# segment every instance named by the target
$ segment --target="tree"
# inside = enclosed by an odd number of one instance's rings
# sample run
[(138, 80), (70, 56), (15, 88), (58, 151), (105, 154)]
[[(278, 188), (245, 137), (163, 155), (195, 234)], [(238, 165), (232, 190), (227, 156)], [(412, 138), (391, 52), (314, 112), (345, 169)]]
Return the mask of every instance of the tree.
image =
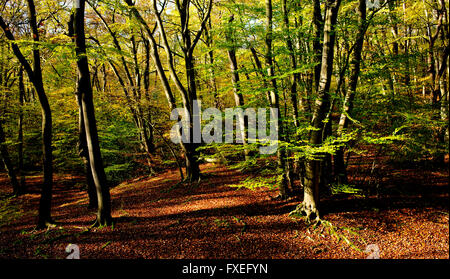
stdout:
[[(266, 33), (265, 40), (266, 48), (265, 59), (267, 70), (267, 78), (270, 84), (269, 100), (271, 108), (275, 109), (278, 111), (280, 110), (279, 95), (275, 76), (273, 58), (272, 48), (273, 32), (273, 17), (272, 0), (265, 0), (266, 20)], [(286, 151), (284, 147), (280, 147), (277, 151), (278, 162), (278, 166), (281, 178), (279, 184), (279, 197), (282, 199), (286, 199), (290, 195), (289, 190), (287, 186), (286, 165)], [(278, 123), (278, 129), (279, 137), (280, 141), (284, 141), (283, 128), (283, 124), (279, 115), (277, 119)]]
[[(350, 64), (350, 74), (349, 86), (345, 96), (342, 112), (340, 118), (337, 132), (337, 136), (341, 137), (348, 124), (348, 116), (351, 112), (353, 105), (353, 101), (356, 91), (360, 70), (360, 65), (362, 58), (361, 56), (363, 47), (365, 33), (367, 29), (366, 16), (366, 0), (359, 0), (358, 11), (357, 9), (358, 19), (358, 30)], [(343, 147), (339, 147), (334, 157), (334, 164), (335, 175), (339, 183), (345, 184), (348, 182), (345, 167)]]
[(86, 47), (84, 25), (84, 20), (85, 0), (78, 0), (73, 17), (73, 34), (75, 38), (75, 49), (77, 57), (78, 80), (77, 85), (77, 98), (82, 101), (78, 102), (80, 106), (80, 123), (84, 123), (84, 131), (86, 138), (86, 143), (89, 156), (90, 170), (96, 190), (97, 198), (97, 217), (95, 225), (108, 225), (112, 224), (110, 194), (103, 165), (98, 137), (98, 134), (96, 122), (92, 88), (88, 61), (86, 53)]
[[(52, 118), (51, 109), (45, 91), (43, 83), (39, 49), (36, 44), (33, 48), (33, 69), (20, 50), (12, 33), (8, 25), (0, 15), (0, 26), (3, 30), (8, 40), (11, 41), (11, 46), (15, 55), (27, 73), (29, 79), (33, 84), (39, 99), (41, 105), (42, 123), (42, 137), (43, 159), (43, 170), (44, 176), (40, 201), (39, 210), (38, 227), (42, 228), (54, 223), (51, 217), (51, 205), (53, 176), (52, 153)], [(39, 44), (39, 33), (37, 25), (36, 12), (35, 6), (33, 0), (28, 0), (28, 19), (30, 28), (32, 32), (34, 42)]]
[(12, 185), (13, 191), (13, 195), (17, 195), (20, 194), (21, 189), (15, 172), (14, 167), (11, 161), (10, 157), (5, 141), (5, 135), (2, 124), (2, 122), (0, 119), (0, 153), (6, 170), (7, 170), (11, 185)]
[(20, 177), (20, 189), (19, 193), (25, 190), (25, 178), (23, 170), (24, 168), (24, 162), (23, 157), (24, 153), (23, 146), (24, 142), (23, 137), (23, 129), (24, 115), (23, 110), (25, 98), (25, 91), (23, 71), (23, 67), (20, 67), (19, 74), (19, 106), (18, 129), (18, 139), (17, 137), (18, 143), (18, 174)]
[[(231, 75), (231, 79), (232, 83), (235, 102), (236, 107), (242, 108), (245, 105), (243, 96), (240, 89), (240, 80), (238, 64), (236, 54), (236, 43), (233, 34), (233, 30), (231, 26), (229, 26), (225, 33), (227, 44), (227, 54), (230, 66)], [(249, 151), (247, 145), (247, 137), (248, 121), (246, 121), (245, 117), (239, 117), (238, 122), (239, 120), (238, 126), (239, 124), (242, 139), (244, 147), (245, 160), (249, 160)], [(234, 20), (234, 16), (235, 15), (231, 14), (228, 20), (228, 25), (232, 24)]]
[[(200, 177), (200, 172), (197, 149), (198, 143), (194, 142), (194, 130), (193, 119), (194, 101), (197, 100), (197, 87), (194, 66), (194, 50), (201, 37), (209, 18), (212, 7), (212, 0), (207, 4), (195, 6), (201, 15), (200, 21), (201, 21), (199, 30), (192, 37), (189, 23), (191, 2), (190, 0), (176, 1), (175, 6), (180, 20), (181, 40), (181, 48), (183, 55), (187, 88), (182, 84), (179, 75), (175, 69), (173, 59), (173, 52), (170, 46), (161, 16), (163, 10), (160, 11), (156, 0), (154, 0), (152, 6), (158, 30), (162, 40), (162, 44), (166, 54), (170, 76), (181, 96), (184, 108), (188, 112), (185, 116), (190, 124), (189, 128), (189, 142), (181, 142), (186, 161), (186, 176), (189, 181), (197, 181)], [(176, 108), (175, 99), (169, 84), (169, 80), (162, 66), (161, 59), (158, 50), (158, 46), (154, 37), (154, 29), (152, 30), (136, 8), (131, 0), (125, 0), (125, 2), (130, 8), (132, 14), (144, 28), (149, 39), (151, 50), (151, 56), (156, 68), (168, 100), (171, 111)]]
[[(316, 147), (323, 142), (324, 122), (329, 104), (329, 92), (331, 81), (334, 54), (335, 34), (335, 27), (340, 4), (341, 0), (330, 0), (326, 2), (326, 12), (324, 30), (320, 79), (318, 90), (318, 95), (315, 104), (311, 124), (314, 129), (310, 132), (309, 143), (312, 147)], [(306, 173), (304, 189), (304, 195), (303, 202), (298, 206), (294, 212), (298, 212), (306, 216), (307, 220), (312, 221), (316, 221), (320, 219), (319, 212), (319, 184), (321, 175), (320, 162), (320, 157), (308, 160), (306, 164)]]
[[(133, 28), (131, 28), (131, 37), (129, 41), (131, 44), (130, 50), (132, 55), (133, 61), (134, 72), (130, 70), (129, 65), (124, 56), (124, 51), (121, 46), (117, 32), (113, 31), (103, 15), (99, 11), (97, 7), (92, 3), (88, 2), (103, 24), (109, 34), (113, 40), (113, 44), (120, 56), (121, 65), (125, 74), (125, 78), (122, 77), (116, 67), (110, 59), (109, 61), (110, 65), (113, 69), (114, 73), (120, 81), (124, 91), (128, 106), (133, 116), (136, 125), (140, 132), (140, 139), (142, 143), (143, 149), (148, 159), (150, 168), (151, 166), (151, 159), (154, 148), (152, 127), (148, 122), (150, 121), (145, 118), (144, 109), (142, 105), (142, 94), (141, 89), (145, 90), (144, 95), (148, 99), (149, 77), (149, 57), (146, 56), (145, 63), (145, 69), (143, 74), (139, 67), (137, 44)], [(146, 50), (146, 55), (149, 51), (149, 45), (145, 38), (143, 39)], [(142, 79), (144, 82), (144, 88), (141, 87)], [(99, 41), (95, 39), (96, 43), (100, 45)]]

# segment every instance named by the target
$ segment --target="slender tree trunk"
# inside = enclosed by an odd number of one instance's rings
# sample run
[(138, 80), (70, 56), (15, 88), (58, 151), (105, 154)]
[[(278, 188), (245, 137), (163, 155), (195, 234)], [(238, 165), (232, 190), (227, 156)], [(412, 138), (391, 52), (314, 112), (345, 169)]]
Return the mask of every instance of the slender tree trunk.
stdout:
[[(276, 80), (274, 77), (274, 73), (273, 56), (272, 50), (273, 30), (273, 22), (272, 24), (273, 17), (272, 0), (265, 0), (266, 14), (266, 38), (265, 36), (266, 50), (265, 58), (267, 69), (267, 77), (269, 80), (271, 88), (269, 94), (270, 99), (269, 99), (271, 107), (280, 111), (279, 97), (278, 92)], [(286, 161), (286, 151), (284, 147), (279, 147), (277, 151), (278, 163), (278, 167), (281, 178), (279, 182), (279, 198), (284, 199), (292, 194), (289, 189), (287, 184)], [(284, 141), (283, 126), (281, 119), (281, 114), (276, 121), (278, 121), (278, 137), (282, 143)]]
[(77, 90), (76, 97), (79, 108), (79, 133), (78, 150), (79, 154), (83, 161), (84, 165), (85, 173), (86, 177), (87, 191), (89, 199), (89, 203), (88, 207), (90, 208), (97, 209), (98, 204), (96, 187), (93, 179), (89, 157), (89, 152), (86, 139), (86, 132), (85, 128), (83, 108), (82, 101), (82, 97), (79, 90), (78, 92)]
[(102, 85), (102, 89), (101, 89), (103, 93), (106, 93), (107, 89), (108, 73), (107, 73), (105, 64), (103, 64), (102, 67), (102, 74), (103, 74), (102, 76), (103, 80)]
[[(337, 132), (337, 136), (341, 137), (348, 126), (348, 116), (351, 112), (353, 107), (353, 101), (356, 91), (360, 70), (361, 55), (364, 41), (366, 18), (366, 0), (359, 0), (359, 5), (357, 13), (359, 14), (358, 31), (354, 48), (350, 64), (350, 77), (349, 86), (344, 101)], [(334, 157), (335, 170), (334, 172), (338, 183), (344, 184), (348, 183), (347, 178), (346, 169), (344, 159), (344, 147), (339, 147)]]
[[(50, 106), (44, 89), (42, 77), (42, 71), (40, 63), (40, 54), (38, 49), (33, 50), (34, 74), (34, 78), (33, 76), (36, 92), (42, 107), (43, 145), (43, 154), (44, 160), (43, 164), (44, 174), (44, 180), (40, 202), (39, 211), (38, 227), (44, 227), (54, 223), (51, 217), (51, 206), (52, 192), (53, 176), (52, 153), (52, 119)], [(39, 42), (39, 32), (37, 27), (36, 12), (33, 0), (28, 0), (30, 26), (32, 30), (34, 41)]]
[[(262, 66), (262, 64), (258, 56), (257, 52), (255, 48), (251, 46), (250, 49), (251, 52), (255, 62), (256, 69), (256, 73), (262, 76), (262, 80), (264, 88), (268, 88), (269, 86), (269, 84), (266, 79), (265, 76)], [(270, 92), (268, 89), (266, 92), (266, 97), (270, 104), (271, 97), (270, 96)]]
[(193, 101), (197, 99), (197, 91), (195, 77), (194, 65), (192, 53), (185, 53), (185, 60), (186, 76), (188, 85), (189, 107), (190, 109), (188, 110), (190, 122), (190, 130), (189, 128), (191, 142), (186, 144), (186, 176), (189, 181), (198, 181), (200, 177), (200, 172), (198, 160), (198, 151), (196, 150), (199, 145), (198, 143), (193, 142), (194, 134), (193, 123), (194, 119), (193, 110), (194, 112)]
[[(235, 101), (235, 105), (238, 107), (244, 107), (244, 99), (242, 94), (240, 90), (240, 79), (238, 71), (238, 65), (236, 56), (236, 52), (235, 41), (234, 42), (232, 27), (228, 27), (231, 29), (226, 31), (226, 39), (229, 46), (227, 50), (228, 58), (230, 65), (231, 75), (231, 79), (233, 86), (233, 90)], [(244, 119), (238, 119), (239, 123), (238, 123), (243, 141), (244, 146), (244, 150), (245, 160), (249, 160), (249, 151), (247, 147), (247, 132), (248, 127), (247, 123), (249, 123)], [(230, 24), (234, 21), (234, 15), (231, 15), (227, 23)]]
[(321, 11), (320, 4), (320, 0), (314, 0), (313, 13), (314, 38), (313, 43), (314, 58), (313, 61), (316, 64), (314, 68), (314, 87), (316, 91), (319, 85), (320, 79), (321, 68), (322, 56), (322, 45), (321, 38), (323, 38), (324, 24)]
[[(43, 171), (44, 175), (38, 214), (38, 228), (43, 228), (54, 223), (51, 217), (51, 205), (53, 178), (52, 151), (52, 119), (50, 106), (44, 89), (42, 77), (42, 71), (40, 61), (40, 52), (38, 48), (33, 49), (33, 69), (20, 50), (18, 46), (15, 42), (15, 38), (1, 16), (0, 17), (0, 26), (3, 30), (8, 40), (12, 42), (11, 46), (15, 55), (27, 73), (29, 79), (33, 84), (41, 106), (42, 122), (42, 137), (43, 159)], [(39, 43), (39, 34), (37, 26), (36, 14), (34, 2), (33, 0), (28, 0), (28, 16), (30, 28), (32, 32), (34, 41)]]
[(211, 18), (209, 18), (208, 23), (208, 28), (205, 29), (205, 34), (207, 47), (209, 48), (208, 54), (209, 60), (209, 75), (210, 73), (209, 81), (210, 87), (212, 91), (214, 100), (214, 104), (216, 108), (220, 109), (222, 105), (221, 103), (222, 103), (218, 94), (216, 78), (214, 68), (214, 53), (212, 48), (213, 46), (213, 38), (210, 32), (211, 32), (212, 26), (211, 22)]
[(152, 101), (149, 93), (150, 85), (150, 45), (148, 41), (142, 32), (142, 41), (144, 42), (145, 56), (145, 68), (143, 76), (144, 84), (144, 93), (145, 99), (147, 103), (147, 108), (145, 112), (144, 118), (144, 122), (146, 125), (146, 132), (148, 140), (147, 144), (149, 151), (152, 155), (155, 151), (154, 136), (154, 129), (152, 123), (152, 117), (150, 105)]
[(13, 195), (17, 195), (20, 194), (20, 186), (18, 181), (16, 175), (13, 164), (12, 163), (5, 142), (6, 141), (4, 132), (2, 124), (2, 122), (0, 119), (0, 154), (6, 170), (7, 170), (8, 175), (13, 191)]
[[(411, 43), (411, 39), (406, 39), (408, 40), (405, 40), (403, 49), (404, 53), (405, 61), (404, 84), (405, 84), (408, 95), (409, 101), (409, 108), (412, 113), (413, 103), (413, 93), (410, 87), (411, 84), (410, 65), (409, 51)], [(404, 33), (407, 38), (411, 37), (411, 29), (410, 25), (406, 24), (407, 20), (406, 4), (406, 0), (402, 0), (403, 14), (403, 21), (405, 22)]]
[[(287, 4), (287, 0), (282, 0), (282, 4), (284, 27), (287, 33), (286, 44), (289, 52), (291, 67), (292, 71), (297, 69), (297, 61), (294, 49), (294, 45), (291, 37), (289, 27), (290, 27), (288, 11)], [(298, 108), (297, 85), (300, 79), (300, 73), (294, 73), (291, 78), (290, 83), (290, 95), (293, 108), (293, 114), (294, 124), (297, 129), (299, 127), (298, 116), (299, 118)]]
[(389, 19), (392, 25), (392, 31), (394, 38), (394, 40), (392, 44), (393, 48), (393, 54), (396, 58), (399, 54), (399, 44), (397, 40), (399, 36), (397, 20), (397, 16), (394, 11), (395, 10), (397, 5), (396, 1), (390, 1), (388, 2), (389, 14)]
[(24, 191), (26, 187), (26, 184), (24, 172), (24, 161), (23, 154), (24, 156), (23, 146), (24, 142), (23, 141), (23, 109), (25, 94), (25, 89), (23, 77), (23, 67), (21, 67), (19, 71), (19, 108), (18, 131), (18, 176), (20, 176), (20, 191)]
[(134, 35), (132, 35), (131, 38), (133, 59), (134, 63), (134, 72), (135, 80), (130, 80), (130, 84), (132, 89), (134, 99), (134, 103), (136, 103), (136, 115), (139, 131), (140, 129), (140, 137), (143, 151), (144, 151), (147, 157), (149, 169), (152, 165), (152, 155), (154, 147), (153, 143), (150, 139), (148, 131), (148, 125), (145, 119), (144, 112), (142, 105), (141, 83), (142, 77), (139, 67), (138, 56), (137, 44)]
[(73, 24), (77, 57), (78, 79), (78, 84), (77, 89), (81, 99), (82, 108), (86, 138), (89, 155), (89, 160), (91, 168), (92, 177), (95, 184), (97, 195), (97, 207), (98, 205), (96, 225), (108, 225), (112, 223), (110, 194), (103, 165), (98, 137), (93, 100), (93, 96), (92, 87), (90, 81), (89, 67), (86, 52), (84, 25), (84, 16), (85, 0), (78, 0), (79, 7), (75, 9)]

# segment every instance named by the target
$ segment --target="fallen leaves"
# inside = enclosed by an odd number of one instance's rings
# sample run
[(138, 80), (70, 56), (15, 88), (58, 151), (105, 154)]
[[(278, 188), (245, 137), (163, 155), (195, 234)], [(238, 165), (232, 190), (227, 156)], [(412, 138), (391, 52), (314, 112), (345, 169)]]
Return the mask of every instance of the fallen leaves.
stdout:
[[(449, 258), (449, 222), (448, 206), (433, 203), (433, 195), (429, 195), (430, 200), (419, 199), (381, 203), (374, 207), (360, 208), (349, 210), (333, 201), (323, 201), (335, 210), (322, 217), (333, 226), (336, 236), (323, 225), (312, 227), (287, 215), (298, 204), (299, 200), (275, 201), (268, 198), (275, 194), (274, 190), (261, 187), (252, 190), (244, 188), (237, 190), (228, 186), (247, 180), (248, 175), (214, 164), (202, 165), (204, 172), (215, 174), (194, 188), (178, 183), (179, 178), (176, 172), (168, 172), (152, 178), (147, 178), (126, 182), (111, 190), (113, 205), (112, 215), (118, 220), (114, 228), (88, 229), (95, 217), (95, 212), (87, 208), (87, 194), (83, 190), (70, 188), (66, 182), (68, 176), (57, 176), (53, 214), (61, 226), (48, 230), (33, 230), (36, 216), (32, 214), (17, 215), (0, 229), (0, 258), (66, 258), (65, 249), (69, 242), (80, 246), (80, 258), (109, 258), (113, 259), (134, 258), (265, 258), (357, 258), (364, 259), (369, 255), (363, 251), (370, 244), (378, 245), (380, 258)], [(24, 212), (30, 212), (38, 207), (39, 195), (27, 194), (12, 201), (13, 207)], [(7, 180), (0, 177), (0, 193), (9, 191)], [(351, 249), (352, 244), (360, 250)], [(36, 185), (40, 179), (34, 178)]]

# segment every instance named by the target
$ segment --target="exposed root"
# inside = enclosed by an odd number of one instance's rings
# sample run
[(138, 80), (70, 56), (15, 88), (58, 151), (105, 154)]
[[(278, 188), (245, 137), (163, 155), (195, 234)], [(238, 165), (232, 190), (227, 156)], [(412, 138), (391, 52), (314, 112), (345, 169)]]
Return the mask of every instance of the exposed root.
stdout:
[(320, 224), (320, 217), (318, 209), (314, 206), (306, 204), (303, 202), (297, 206), (293, 211), (289, 213), (289, 216), (303, 216), (308, 224), (313, 224), (317, 225)]
[(50, 220), (42, 221), (44, 222), (39, 222), (35, 229), (37, 230), (44, 229), (53, 228), (57, 226), (57, 223), (51, 219)]
[(97, 218), (94, 223), (89, 227), (92, 228), (101, 228), (111, 226), (113, 226), (115, 223), (113, 219), (114, 218), (107, 218), (104, 220), (100, 220)]

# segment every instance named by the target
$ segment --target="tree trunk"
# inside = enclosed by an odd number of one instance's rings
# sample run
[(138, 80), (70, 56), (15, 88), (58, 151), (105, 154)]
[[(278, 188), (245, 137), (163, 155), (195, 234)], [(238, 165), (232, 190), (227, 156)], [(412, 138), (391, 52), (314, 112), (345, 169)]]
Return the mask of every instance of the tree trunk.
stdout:
[[(15, 55), (27, 73), (29, 79), (33, 84), (41, 106), (42, 122), (42, 137), (43, 159), (43, 172), (44, 174), (38, 213), (38, 228), (43, 228), (54, 223), (51, 217), (51, 207), (53, 176), (52, 153), (52, 119), (50, 106), (44, 89), (42, 77), (42, 71), (40, 63), (40, 52), (38, 48), (33, 49), (33, 69), (20, 50), (18, 46), (15, 42), (15, 38), (1, 16), (0, 17), (0, 27), (3, 29), (8, 40), (12, 42), (11, 46)], [(28, 0), (28, 16), (30, 28), (32, 32), (34, 42), (39, 42), (39, 34), (37, 26), (36, 14), (34, 2), (33, 0)]]
[(79, 108), (79, 134), (78, 151), (80, 156), (83, 160), (86, 178), (87, 191), (89, 199), (89, 203), (88, 207), (90, 208), (97, 209), (98, 205), (96, 187), (93, 178), (90, 164), (88, 146), (87, 146), (85, 125), (84, 121), (84, 117), (82, 101), (82, 97), (79, 91), (77, 89), (76, 96), (77, 101)]
[(193, 60), (192, 53), (186, 53), (185, 56), (185, 61), (186, 75), (188, 86), (188, 92), (189, 100), (188, 98), (189, 107), (188, 111), (189, 115), (188, 116), (190, 120), (190, 130), (189, 128), (191, 142), (185, 144), (186, 158), (186, 174), (188, 181), (194, 182), (199, 180), (200, 176), (200, 172), (198, 160), (198, 151), (196, 150), (200, 143), (195, 143), (193, 139), (196, 132), (193, 127), (194, 115), (194, 100), (197, 100), (197, 91), (195, 77), (194, 64)]
[[(240, 90), (240, 79), (238, 71), (238, 65), (236, 55), (236, 51), (235, 42), (233, 36), (233, 30), (228, 30), (225, 35), (227, 42), (229, 46), (227, 50), (228, 59), (230, 64), (231, 79), (233, 86), (233, 90), (235, 101), (235, 105), (238, 107), (244, 107), (244, 99), (242, 94)], [(244, 148), (244, 152), (245, 160), (249, 160), (249, 151), (247, 147), (247, 131), (248, 127), (246, 119), (242, 119), (238, 118), (238, 123), (243, 141)], [(232, 23), (234, 19), (234, 15), (231, 15), (228, 21), (228, 25)], [(233, 28), (229, 26), (230, 29)]]
[[(290, 60), (291, 66), (291, 70), (297, 70), (297, 61), (294, 49), (294, 45), (291, 38), (290, 33), (289, 27), (290, 27), (288, 12), (287, 4), (287, 0), (282, 0), (282, 4), (284, 27), (287, 33), (286, 43), (289, 53)], [(298, 108), (297, 85), (300, 79), (300, 73), (294, 73), (291, 78), (290, 83), (290, 95), (293, 108), (293, 113), (294, 125), (297, 129), (299, 127), (298, 118), (299, 117)]]
[(314, 68), (314, 88), (317, 92), (318, 85), (319, 87), (321, 69), (322, 55), (323, 48), (322, 47), (321, 38), (323, 38), (324, 24), (321, 12), (320, 4), (320, 0), (314, 0), (313, 13), (314, 36), (313, 45), (314, 57), (313, 62), (316, 64)]
[[(366, 0), (359, 0), (359, 6), (357, 12), (359, 16), (358, 31), (350, 64), (350, 77), (349, 86), (344, 101), (337, 132), (337, 137), (341, 137), (348, 124), (348, 116), (351, 112), (353, 107), (353, 101), (356, 91), (360, 70), (361, 55), (363, 46), (366, 27)], [(338, 183), (344, 184), (348, 183), (344, 158), (344, 148), (340, 147), (336, 152), (334, 159), (334, 173)]]
[[(279, 98), (277, 87), (276, 79), (272, 77), (274, 77), (274, 71), (272, 47), (273, 25), (272, 21), (273, 17), (272, 0), (265, 0), (266, 14), (266, 38), (265, 36), (266, 50), (265, 58), (267, 69), (267, 78), (269, 79), (271, 88), (269, 94), (269, 99), (271, 107), (280, 111)], [(285, 199), (292, 194), (289, 189), (287, 185), (286, 160), (286, 151), (284, 147), (278, 147), (277, 153), (279, 174), (281, 175), (281, 179), (279, 181), (279, 198)], [(284, 141), (283, 126), (281, 119), (281, 115), (279, 115), (277, 120), (278, 122), (278, 137), (282, 143)]]
[(214, 68), (214, 53), (212, 49), (213, 45), (213, 39), (211, 34), (210, 34), (212, 27), (211, 18), (209, 18), (208, 23), (208, 28), (205, 28), (205, 30), (206, 44), (209, 49), (208, 53), (209, 61), (209, 75), (210, 73), (209, 81), (210, 87), (212, 91), (213, 95), (215, 108), (221, 109), (220, 108), (222, 107), (222, 103), (218, 94), (216, 78)]
[(13, 195), (17, 195), (20, 194), (20, 188), (19, 183), (17, 179), (13, 164), (12, 163), (5, 142), (6, 141), (4, 131), (2, 126), (2, 122), (0, 119), (0, 154), (6, 170), (7, 170), (8, 175), (13, 191)]
[[(35, 86), (36, 92), (42, 108), (42, 117), (43, 155), (44, 159), (43, 161), (44, 179), (40, 201), (38, 227), (41, 228), (50, 225), (54, 223), (51, 217), (51, 206), (52, 192), (53, 176), (52, 153), (52, 119), (50, 106), (44, 89), (42, 77), (42, 71), (40, 63), (40, 56), (39, 49), (33, 50), (34, 74), (32, 79)], [(30, 26), (32, 30), (34, 41), (39, 42), (39, 32), (37, 27), (36, 12), (33, 0), (28, 0)]]
[(25, 96), (25, 89), (23, 77), (23, 67), (21, 67), (19, 71), (19, 108), (18, 131), (18, 176), (20, 176), (20, 191), (22, 192), (26, 189), (26, 184), (24, 172), (23, 155), (24, 154), (23, 149), (23, 108)]
[(95, 225), (108, 225), (112, 224), (110, 194), (103, 166), (98, 137), (93, 100), (93, 94), (90, 79), (88, 60), (86, 54), (85, 36), (84, 27), (84, 16), (85, 0), (78, 0), (79, 6), (75, 10), (73, 25), (75, 40), (77, 58), (78, 78), (78, 83), (77, 90), (81, 98), (81, 102), (84, 122), (84, 126), (86, 134), (86, 142), (88, 147), (90, 167), (97, 194), (97, 219)]
[[(320, 80), (318, 88), (318, 96), (316, 100), (311, 124), (314, 128), (311, 132), (309, 138), (309, 143), (313, 146), (317, 147), (322, 143), (324, 126), (324, 120), (329, 107), (329, 90), (331, 81), (332, 73), (334, 51), (335, 35), (335, 28), (339, 7), (342, 0), (329, 0), (327, 2), (323, 41), (322, 58), (320, 76)], [(306, 164), (306, 175), (304, 187), (304, 198), (302, 203), (294, 211), (306, 216), (308, 221), (317, 221), (320, 219), (319, 212), (319, 185), (321, 173), (321, 155), (319, 154), (318, 158), (308, 160)]]

